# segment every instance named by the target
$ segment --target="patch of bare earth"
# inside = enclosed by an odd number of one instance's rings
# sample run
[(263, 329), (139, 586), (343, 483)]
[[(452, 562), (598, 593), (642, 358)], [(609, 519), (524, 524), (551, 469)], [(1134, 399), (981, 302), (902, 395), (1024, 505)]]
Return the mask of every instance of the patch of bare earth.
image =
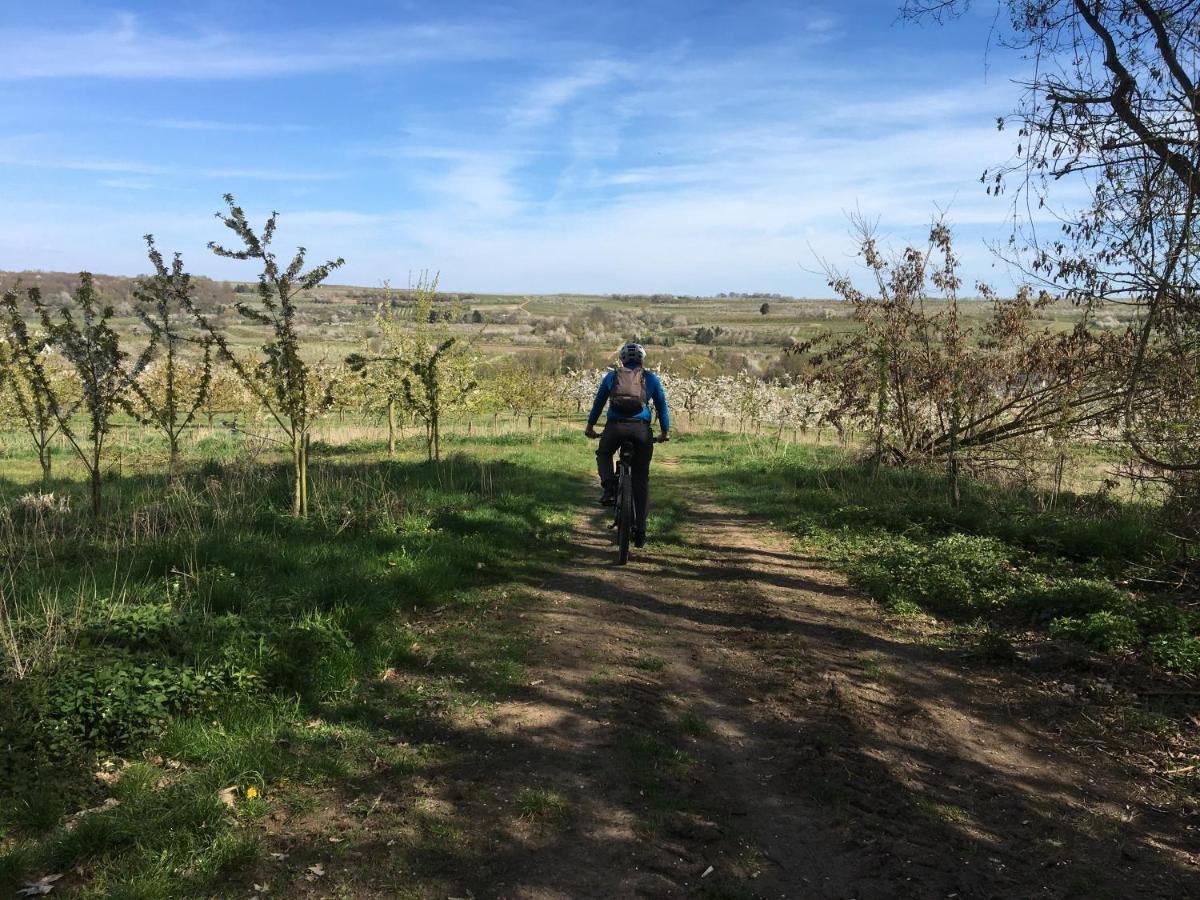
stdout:
[(1106, 756), (1073, 750), (1055, 738), (1055, 707), (1015, 670), (977, 666), (914, 639), (815, 560), (796, 555), (785, 536), (704, 500), (689, 509), (690, 538), (681, 545), (649, 546), (620, 568), (600, 511), (580, 519), (571, 560), (525, 613), (541, 643), (524, 697), (455, 723), (445, 760), (421, 778), (389, 792), (389, 813), (363, 828), (367, 857), (396, 859), (387, 880), (358, 881), (354, 895), (545, 898), (624, 897), (1179, 897), (1199, 895), (1197, 829), (1158, 809), (1139, 781)]

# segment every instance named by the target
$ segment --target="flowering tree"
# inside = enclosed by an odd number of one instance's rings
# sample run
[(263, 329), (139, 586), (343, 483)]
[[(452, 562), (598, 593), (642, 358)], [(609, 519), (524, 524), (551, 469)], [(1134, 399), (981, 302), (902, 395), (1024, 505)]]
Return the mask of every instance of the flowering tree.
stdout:
[[(49, 482), (52, 472), (52, 444), (61, 431), (60, 421), (54, 410), (65, 407), (69, 415), (77, 407), (79, 399), (69, 372), (64, 369), (49, 343), (48, 337), (31, 333), (22, 313), (17, 294), (11, 291), (4, 294), (0, 305), (5, 321), (5, 339), (0, 344), (0, 406), (6, 417), (15, 421), (29, 436), (38, 459), (43, 486)], [(29, 290), (33, 298), (37, 298), (37, 288)]]
[(239, 260), (254, 260), (260, 264), (256, 304), (240, 299), (234, 307), (249, 324), (266, 329), (262, 360), (251, 367), (232, 351), (225, 336), (203, 317), (199, 320), (222, 357), (284, 434), (292, 456), (293, 478), (292, 515), (306, 518), (309, 510), (308, 477), (308, 457), (311, 432), (320, 415), (332, 405), (332, 385), (315, 377), (310, 365), (301, 356), (296, 317), (298, 295), (319, 285), (345, 261), (339, 257), (305, 271), (305, 247), (299, 247), (287, 267), (281, 267), (271, 249), (278, 213), (271, 213), (261, 233), (256, 233), (230, 193), (224, 196), (229, 213), (217, 213), (217, 218), (236, 235), (243, 247), (233, 250), (211, 241), (208, 247), (218, 256)]
[[(138, 316), (163, 350), (162, 356), (130, 385), (137, 402), (128, 404), (129, 411), (143, 423), (161, 433), (168, 443), (168, 475), (175, 476), (181, 436), (191, 424), (207, 399), (213, 376), (212, 343), (210, 338), (196, 335), (196, 310), (192, 295), (191, 276), (184, 270), (181, 255), (175, 254), (169, 269), (151, 234), (145, 235), (149, 256), (156, 273), (139, 283), (134, 292)], [(180, 352), (191, 343), (198, 344), (200, 359), (186, 365), (181, 362)]]
[[(55, 347), (75, 372), (81, 392), (80, 405), (87, 416), (88, 426), (86, 438), (75, 433), (69, 420), (77, 407), (63, 405), (56, 393), (47, 390), (49, 409), (57, 421), (60, 433), (67, 439), (88, 472), (92, 513), (98, 516), (101, 512), (102, 457), (114, 412), (125, 405), (127, 392), (149, 363), (156, 349), (157, 336), (152, 333), (146, 347), (133, 361), (121, 347), (119, 335), (110, 324), (114, 314), (113, 306), (100, 303), (91, 274), (84, 271), (70, 303), (53, 314), (36, 291), (30, 291), (30, 298), (39, 317), (48, 342)], [(35, 362), (30, 351), (33, 345), (24, 340), (22, 354), (28, 371), (33, 371)], [(40, 391), (48, 387), (48, 379), (39, 375)]]
[(470, 344), (451, 333), (447, 315), (439, 315), (435, 307), (438, 279), (423, 274), (411, 291), (412, 304), (411, 319), (407, 323), (395, 312), (386, 312), (375, 322), (380, 328), (378, 351), (371, 354), (353, 354), (347, 358), (348, 366), (378, 388), (378, 397), (393, 414), (400, 405), (425, 425), (427, 458), (432, 461), (440, 459), (440, 432), (442, 417), (449, 410), (468, 407), (479, 391), (475, 375), (477, 360)]

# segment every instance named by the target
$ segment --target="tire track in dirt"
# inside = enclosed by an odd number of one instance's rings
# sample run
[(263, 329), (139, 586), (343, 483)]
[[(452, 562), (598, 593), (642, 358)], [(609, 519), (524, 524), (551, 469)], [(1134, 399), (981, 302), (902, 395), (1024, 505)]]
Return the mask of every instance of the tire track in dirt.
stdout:
[[(788, 539), (760, 523), (701, 498), (686, 513), (691, 535), (682, 545), (647, 546), (624, 569), (613, 565), (614, 550), (601, 511), (580, 517), (571, 560), (529, 613), (542, 645), (526, 699), (501, 705), (477, 725), (477, 738), (489, 747), (483, 767), (477, 759), (448, 777), (458, 785), (461, 816), (487, 832), (467, 871), (452, 878), (459, 896), (541, 898), (665, 896), (762, 897), (1178, 897), (1196, 888), (1195, 833), (1175, 830), (1105, 758), (1079, 759), (1056, 746), (1029, 686), (1011, 671), (964, 668), (962, 661), (899, 632), (819, 561), (795, 554)], [(549, 822), (513, 810), (513, 795), (524, 788), (565, 797), (566, 816)]]

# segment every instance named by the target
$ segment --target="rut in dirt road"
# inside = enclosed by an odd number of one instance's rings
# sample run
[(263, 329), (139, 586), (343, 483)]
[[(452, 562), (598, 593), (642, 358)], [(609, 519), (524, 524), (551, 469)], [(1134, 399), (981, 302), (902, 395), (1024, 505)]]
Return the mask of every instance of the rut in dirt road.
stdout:
[[(667, 896), (762, 897), (1179, 897), (1197, 887), (1184, 837), (1140, 803), (1135, 786), (1097, 760), (1078, 760), (1052, 745), (1026, 685), (1010, 672), (968, 668), (942, 651), (910, 642), (819, 563), (796, 555), (787, 539), (756, 522), (704, 501), (686, 516), (691, 537), (679, 544), (648, 547), (620, 569), (600, 511), (580, 519), (572, 559), (531, 613), (543, 645), (526, 700), (503, 705), (478, 726), (487, 757), (450, 774), (462, 820), (478, 823), (488, 831), (470, 867), (450, 880), (462, 895), (533, 898)], [(566, 817), (550, 824), (498, 815), (518, 785), (566, 799)]]

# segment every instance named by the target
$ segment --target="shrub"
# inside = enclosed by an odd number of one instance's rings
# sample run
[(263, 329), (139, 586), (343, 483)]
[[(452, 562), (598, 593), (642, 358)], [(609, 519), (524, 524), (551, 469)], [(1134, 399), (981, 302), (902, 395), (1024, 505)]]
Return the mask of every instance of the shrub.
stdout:
[(113, 643), (132, 648), (164, 647), (174, 643), (167, 638), (178, 623), (177, 615), (168, 604), (139, 604), (116, 606), (101, 610), (89, 619), (86, 629), (88, 636), (97, 643)]
[(1017, 603), (1028, 610), (1040, 622), (1067, 617), (1082, 617), (1101, 612), (1128, 615), (1132, 614), (1133, 603), (1129, 594), (1107, 582), (1082, 578), (1064, 578), (1023, 591), (1017, 598)]
[(1106, 610), (1101, 610), (1081, 617), (1067, 616), (1056, 618), (1050, 623), (1050, 631), (1054, 636), (1073, 639), (1102, 651), (1117, 651), (1133, 649), (1141, 643), (1141, 635), (1136, 621), (1129, 616)]
[(107, 657), (78, 664), (72, 669), (51, 673), (37, 713), (39, 738), (53, 750), (66, 750), (78, 747), (121, 749), (159, 731), (174, 714), (209, 711), (226, 695), (255, 689), (260, 681), (255, 673), (226, 666), (204, 666), (141, 664), (123, 657)]
[(852, 577), (874, 596), (898, 608), (914, 603), (926, 610), (954, 617), (975, 615), (1004, 603), (1014, 586), (1016, 576), (1008, 560), (1007, 548), (1000, 542), (990, 538), (954, 534), (933, 541), (925, 546), (904, 538), (885, 539), (850, 564)]
[(1200, 675), (1200, 637), (1178, 631), (1163, 634), (1153, 637), (1148, 642), (1151, 655), (1155, 663), (1167, 670), (1191, 676)]

